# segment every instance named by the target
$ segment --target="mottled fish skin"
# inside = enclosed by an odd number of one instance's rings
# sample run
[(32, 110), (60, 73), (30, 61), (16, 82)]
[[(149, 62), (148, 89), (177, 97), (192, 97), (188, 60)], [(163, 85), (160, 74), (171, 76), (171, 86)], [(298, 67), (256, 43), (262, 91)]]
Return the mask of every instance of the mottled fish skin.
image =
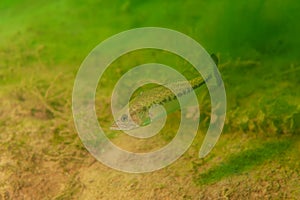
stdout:
[[(144, 126), (148, 121), (150, 124), (149, 109), (156, 104), (164, 105), (165, 104), (176, 99), (181, 96), (187, 94), (203, 85), (205, 82), (202, 77), (198, 77), (189, 81), (189, 83), (191, 87), (187, 87), (187, 82), (177, 82), (168, 84), (164, 87), (165, 86), (158, 86), (150, 90), (145, 91), (131, 100), (129, 103), (129, 109), (130, 115), (133, 121), (140, 126)], [(170, 90), (166, 88), (171, 86), (177, 91), (177, 96)]]
[[(150, 113), (150, 108), (156, 105), (166, 105), (165, 107), (169, 107), (169, 113), (181, 108), (176, 106), (172, 107), (172, 104), (174, 100), (183, 95), (185, 95), (198, 88), (205, 84), (205, 81), (207, 81), (213, 77), (213, 73), (205, 80), (200, 76), (189, 81), (188, 80), (189, 86), (186, 81), (169, 83), (163, 86), (158, 86), (154, 88), (144, 91), (135, 97), (122, 109), (117, 118), (110, 128), (113, 130), (130, 130), (150, 124), (154, 119), (160, 117), (160, 113)], [(212, 53), (211, 57), (214, 61), (217, 66), (218, 64), (218, 59), (216, 55)], [(166, 88), (172, 88), (175, 92), (175, 94), (170, 90)], [(220, 84), (220, 80), (217, 80), (216, 84)], [(214, 71), (215, 74), (218, 71)], [(169, 106), (168, 105), (169, 101), (170, 102)], [(171, 109), (170, 107), (171, 103)]]

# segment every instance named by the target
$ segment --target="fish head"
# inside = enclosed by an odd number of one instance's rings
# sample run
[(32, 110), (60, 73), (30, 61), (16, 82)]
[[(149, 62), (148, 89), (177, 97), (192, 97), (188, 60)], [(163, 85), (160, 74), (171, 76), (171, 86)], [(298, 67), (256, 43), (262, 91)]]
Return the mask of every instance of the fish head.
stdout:
[(137, 123), (133, 121), (129, 114), (130, 113), (121, 113), (117, 118), (113, 124), (111, 125), (110, 129), (113, 130), (132, 130), (137, 128), (140, 127)]

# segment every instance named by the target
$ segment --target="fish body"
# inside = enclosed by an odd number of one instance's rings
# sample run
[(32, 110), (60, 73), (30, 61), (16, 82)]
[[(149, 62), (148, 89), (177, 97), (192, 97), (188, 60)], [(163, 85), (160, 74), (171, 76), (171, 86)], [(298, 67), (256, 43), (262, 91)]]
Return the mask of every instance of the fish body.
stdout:
[[(179, 97), (186, 95), (195, 90), (201, 87), (207, 81), (212, 78), (213, 74), (212, 74), (205, 80), (200, 76), (197, 77), (188, 81), (181, 81), (173, 82), (158, 86), (148, 90), (142, 92), (131, 100), (119, 113), (116, 120), (110, 128), (113, 130), (130, 130), (138, 128), (144, 126), (148, 125), (155, 119), (160, 117), (158, 116), (154, 116), (149, 112), (151, 108), (157, 105), (161, 105), (165, 107), (172, 102), (174, 102)], [(169, 113), (180, 109), (180, 106), (172, 106), (166, 111)], [(211, 54), (211, 58), (218, 66), (218, 58), (215, 54)], [(166, 88), (172, 88), (173, 92), (172, 90)]]
[[(174, 101), (179, 97), (186, 95), (200, 87), (206, 83), (203, 78), (199, 76), (189, 81), (181, 81), (169, 83), (165, 85), (161, 85), (148, 90), (142, 92), (131, 100), (127, 106), (123, 109), (121, 111), (116, 121), (111, 127), (111, 129), (116, 130), (130, 130), (150, 124), (156, 116), (151, 116), (151, 113), (149, 113), (149, 110), (156, 105), (160, 105), (164, 106)], [(168, 110), (168, 113), (177, 110), (181, 107), (174, 107)], [(167, 88), (173, 88), (174, 92), (169, 89)]]

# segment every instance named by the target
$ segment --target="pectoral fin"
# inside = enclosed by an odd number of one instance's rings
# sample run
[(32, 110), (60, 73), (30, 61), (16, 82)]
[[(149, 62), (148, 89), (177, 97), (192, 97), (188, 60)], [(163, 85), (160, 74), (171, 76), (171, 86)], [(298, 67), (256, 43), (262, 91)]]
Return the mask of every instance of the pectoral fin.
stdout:
[(140, 122), (140, 126), (145, 126), (150, 124), (151, 123), (151, 119), (149, 115), (149, 110), (145, 110), (145, 111), (140, 112), (138, 115)]

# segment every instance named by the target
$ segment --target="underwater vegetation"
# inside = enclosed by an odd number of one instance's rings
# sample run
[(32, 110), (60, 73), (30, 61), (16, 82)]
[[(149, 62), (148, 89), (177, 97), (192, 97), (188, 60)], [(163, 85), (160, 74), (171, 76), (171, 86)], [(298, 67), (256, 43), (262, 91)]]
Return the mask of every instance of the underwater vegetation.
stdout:
[[(300, 48), (300, 4), (297, 0), (251, 1), (226, 0), (198, 1), (194, 0), (180, 1), (149, 1), (127, 0), (123, 1), (69, 0), (42, 2), (34, 0), (3, 0), (0, 4), (0, 181), (0, 199), (68, 199), (72, 198), (103, 199), (198, 199), (226, 198), (237, 199), (265, 198), (282, 199), (297, 199), (300, 195), (299, 181), (300, 169), (299, 157), (300, 125), (300, 60), (299, 56)], [(107, 38), (122, 31), (134, 28), (149, 26), (165, 27), (179, 31), (195, 39), (210, 53), (215, 53), (219, 60), (219, 69), (225, 85), (227, 100), (227, 112), (225, 126), (220, 139), (214, 149), (206, 158), (199, 160), (197, 155), (210, 120), (210, 101), (207, 89), (203, 87), (198, 95), (201, 113), (198, 133), (194, 142), (188, 151), (173, 164), (159, 171), (146, 174), (125, 174), (107, 168), (95, 160), (80, 141), (75, 129), (71, 111), (72, 103), (72, 89), (76, 74), (83, 60), (94, 47)], [(168, 65), (181, 72), (189, 78), (194, 78), (195, 72), (186, 70), (192, 66), (180, 57), (165, 51), (148, 49), (129, 53), (115, 60), (103, 75), (97, 90), (95, 107), (100, 124), (104, 126), (108, 137), (116, 144), (128, 150), (147, 152), (167, 144), (174, 138), (174, 131), (180, 119), (179, 112), (172, 113), (168, 118), (166, 125), (160, 134), (148, 140), (134, 140), (123, 134), (109, 129), (112, 119), (110, 100), (112, 90), (118, 79), (131, 68), (140, 64), (156, 62)]]

